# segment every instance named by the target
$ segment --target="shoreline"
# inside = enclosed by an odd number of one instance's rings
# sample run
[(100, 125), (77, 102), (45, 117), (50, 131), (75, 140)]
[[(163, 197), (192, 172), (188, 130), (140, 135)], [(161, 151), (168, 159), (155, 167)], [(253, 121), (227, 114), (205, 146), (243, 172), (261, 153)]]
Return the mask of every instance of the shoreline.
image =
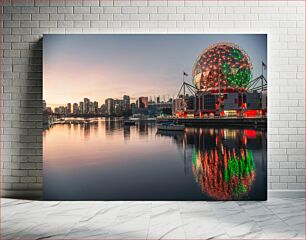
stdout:
[(176, 123), (185, 125), (187, 127), (207, 127), (205, 126), (214, 127), (250, 127), (263, 128), (267, 128), (267, 118), (159, 118), (158, 120), (157, 118), (157, 123), (161, 123), (169, 121), (175, 121)]

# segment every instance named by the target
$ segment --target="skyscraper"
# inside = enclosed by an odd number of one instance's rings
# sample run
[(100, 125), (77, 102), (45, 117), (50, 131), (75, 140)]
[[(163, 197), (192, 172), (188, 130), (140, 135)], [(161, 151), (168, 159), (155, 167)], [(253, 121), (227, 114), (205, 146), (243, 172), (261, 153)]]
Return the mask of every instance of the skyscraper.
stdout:
[(115, 99), (109, 98), (105, 100), (106, 112), (108, 115), (113, 115), (114, 111), (114, 100)]
[(67, 114), (71, 114), (71, 103), (68, 103), (67, 106)]
[(80, 114), (84, 114), (84, 102), (79, 102), (79, 112)]
[(130, 109), (130, 97), (126, 95), (124, 95), (123, 98), (123, 107), (124, 111), (126, 111)]
[(73, 106), (73, 114), (78, 114), (79, 112), (79, 108), (77, 103), (74, 103)]
[(89, 112), (90, 114), (94, 114), (94, 103), (90, 101), (89, 104)]
[(87, 114), (89, 113), (89, 107), (90, 99), (86, 98), (84, 98), (84, 113)]
[(95, 100), (93, 104), (94, 108), (94, 113), (97, 114), (98, 114), (98, 110), (99, 106), (98, 108), (98, 102), (96, 101)]
[(100, 109), (100, 113), (103, 115), (107, 114), (106, 113), (106, 105), (104, 104), (102, 104)]

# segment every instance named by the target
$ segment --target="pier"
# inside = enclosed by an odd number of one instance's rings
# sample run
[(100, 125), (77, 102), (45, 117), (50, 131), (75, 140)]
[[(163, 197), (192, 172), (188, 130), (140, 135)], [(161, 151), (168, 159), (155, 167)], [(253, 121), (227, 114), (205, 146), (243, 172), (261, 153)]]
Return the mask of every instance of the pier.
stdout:
[(157, 122), (160, 123), (169, 121), (173, 121), (177, 123), (178, 124), (183, 124), (188, 127), (197, 126), (206, 127), (204, 126), (215, 127), (250, 127), (267, 128), (267, 118), (263, 117), (245, 118), (232, 117), (208, 118), (187, 118), (167, 117), (163, 117), (161, 118), (157, 118)]

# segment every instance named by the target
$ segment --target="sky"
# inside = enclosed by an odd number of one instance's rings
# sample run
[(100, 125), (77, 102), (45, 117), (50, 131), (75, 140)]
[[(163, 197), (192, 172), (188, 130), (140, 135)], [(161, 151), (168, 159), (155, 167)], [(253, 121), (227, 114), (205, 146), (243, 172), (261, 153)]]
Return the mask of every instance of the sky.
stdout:
[(100, 106), (108, 98), (116, 98), (121, 99), (123, 95), (129, 95), (132, 101), (141, 96), (168, 98), (177, 95), (182, 82), (183, 70), (190, 75), (184, 80), (192, 85), (192, 68), (197, 58), (203, 50), (213, 44), (220, 42), (228, 42), (238, 44), (249, 56), (253, 65), (253, 79), (261, 75), (262, 67), (262, 61), (267, 64), (267, 34), (261, 34), (86, 34), (74, 34), (70, 35), (48, 34), (43, 36), (43, 97), (48, 106), (56, 106), (83, 101), (84, 96), (94, 101), (98, 101)]

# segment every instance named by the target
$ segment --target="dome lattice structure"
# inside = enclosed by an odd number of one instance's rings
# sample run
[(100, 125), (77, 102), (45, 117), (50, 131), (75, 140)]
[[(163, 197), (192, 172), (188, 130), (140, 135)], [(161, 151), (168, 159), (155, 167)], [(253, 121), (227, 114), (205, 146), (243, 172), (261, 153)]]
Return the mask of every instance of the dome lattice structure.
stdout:
[(194, 83), (197, 89), (201, 91), (219, 91), (219, 83), (221, 91), (235, 90), (244, 91), (252, 77), (252, 64), (250, 58), (246, 52), (237, 45), (232, 43), (220, 42), (222, 43), (217, 43), (207, 48), (200, 54), (195, 63), (192, 72)]

